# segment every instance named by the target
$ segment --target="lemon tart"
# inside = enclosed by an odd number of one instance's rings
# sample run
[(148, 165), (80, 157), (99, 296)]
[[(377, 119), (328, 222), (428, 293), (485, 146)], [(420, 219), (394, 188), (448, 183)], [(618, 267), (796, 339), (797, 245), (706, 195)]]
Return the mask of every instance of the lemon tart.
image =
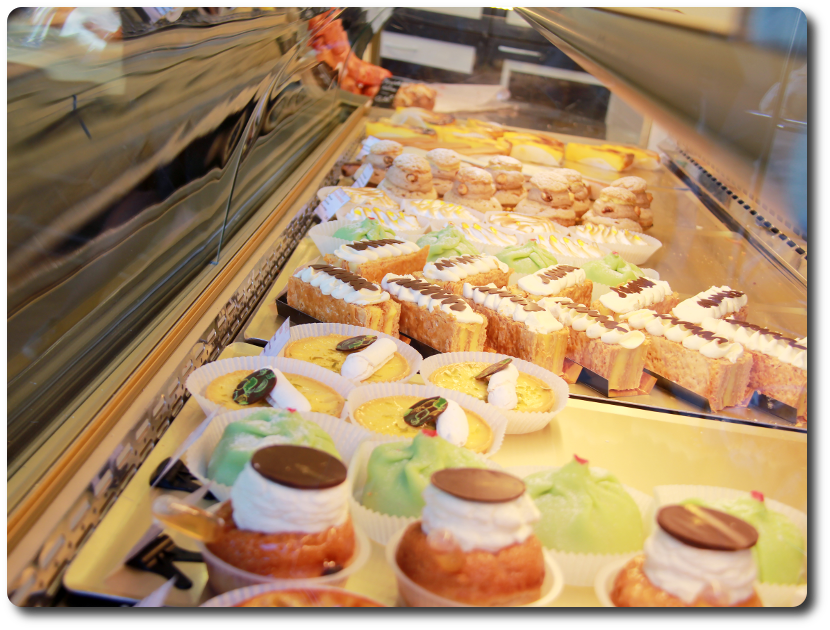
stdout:
[[(479, 374), (491, 364), (483, 362), (461, 362), (443, 366), (431, 373), (428, 378), (431, 383), (439, 387), (450, 389), (464, 393), (486, 402), (488, 398), (488, 388), (486, 380), (478, 380), (474, 377)], [(533, 412), (546, 412), (552, 410), (556, 401), (553, 391), (542, 380), (520, 371), (516, 386), (516, 391), (518, 403), (514, 411)]]
[[(337, 344), (347, 339), (346, 335), (329, 334), (329, 335), (299, 339), (286, 345), (284, 352), (285, 357), (309, 362), (334, 372), (340, 375), (342, 366), (349, 354), (336, 349)], [(405, 358), (400, 353), (395, 352), (391, 359), (370, 376), (363, 381), (364, 383), (397, 381), (403, 379), (409, 374), (410, 368)]]
[[(421, 401), (422, 397), (406, 395), (394, 395), (375, 399), (362, 404), (353, 413), (353, 420), (361, 426), (374, 432), (406, 438), (412, 438), (419, 434), (421, 429), (411, 426), (403, 419), (412, 406)], [(494, 435), (493, 430), (481, 416), (468, 410), (464, 409), (469, 426), (469, 433), (468, 438), (464, 446), (471, 451), (479, 453), (486, 452), (493, 443)]]
[[(345, 399), (331, 388), (313, 379), (299, 375), (284, 373), (284, 375), (294, 388), (308, 400), (311, 406), (311, 411), (328, 414), (339, 417), (345, 404)], [(221, 376), (213, 380), (209, 385), (205, 394), (210, 401), (232, 410), (248, 409), (254, 407), (269, 407), (270, 405), (264, 400), (244, 406), (237, 404), (233, 399), (233, 393), (237, 386), (252, 372), (249, 370), (239, 370)]]

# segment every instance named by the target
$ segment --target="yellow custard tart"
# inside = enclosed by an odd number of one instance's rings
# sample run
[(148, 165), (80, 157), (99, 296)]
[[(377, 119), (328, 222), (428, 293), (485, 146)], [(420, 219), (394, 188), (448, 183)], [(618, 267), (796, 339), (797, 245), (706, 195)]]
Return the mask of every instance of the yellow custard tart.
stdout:
[[(309, 401), (312, 411), (331, 415), (339, 417), (345, 404), (345, 399), (331, 388), (313, 379), (299, 375), (283, 373), (287, 380)], [(211, 401), (232, 410), (238, 410), (259, 407), (271, 407), (265, 400), (253, 404), (242, 406), (233, 401), (233, 392), (242, 380), (250, 374), (252, 370), (239, 370), (221, 376), (213, 380), (209, 385), (204, 396)]]
[[(460, 362), (440, 367), (430, 374), (428, 380), (436, 386), (461, 392), (486, 402), (488, 394), (487, 380), (476, 380), (475, 377), (491, 364), (483, 362)], [(516, 391), (518, 403), (514, 411), (531, 412), (546, 412), (552, 410), (556, 402), (552, 389), (540, 379), (520, 371), (516, 386)]]
[[(404, 417), (409, 408), (421, 401), (423, 397), (404, 395), (395, 395), (375, 399), (362, 404), (353, 412), (353, 420), (363, 427), (375, 432), (407, 438), (413, 438), (422, 430), (411, 426), (404, 421)], [(494, 435), (492, 430), (485, 420), (478, 415), (468, 410), (464, 409), (469, 425), (469, 437), (464, 446), (471, 451), (478, 453), (486, 452), (493, 443)]]
[[(324, 336), (299, 339), (286, 345), (284, 352), (285, 357), (309, 362), (339, 374), (343, 364), (350, 353), (340, 351), (336, 349), (337, 344), (349, 338), (345, 335), (330, 334)], [(395, 352), (391, 359), (383, 365), (373, 374), (361, 382), (365, 383), (398, 381), (404, 378), (409, 374), (410, 368), (405, 358), (400, 353)]]

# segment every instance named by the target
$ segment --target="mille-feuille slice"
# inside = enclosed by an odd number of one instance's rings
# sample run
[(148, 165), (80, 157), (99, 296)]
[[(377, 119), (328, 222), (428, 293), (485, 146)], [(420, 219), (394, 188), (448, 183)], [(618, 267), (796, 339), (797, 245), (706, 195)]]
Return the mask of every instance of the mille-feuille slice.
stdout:
[(379, 283), (387, 273), (403, 275), (422, 270), (429, 254), (429, 246), (421, 247), (409, 241), (387, 238), (387, 239), (356, 241), (341, 245), (331, 254), (324, 255), (326, 262), (334, 266), (341, 267), (365, 278), (371, 282)]

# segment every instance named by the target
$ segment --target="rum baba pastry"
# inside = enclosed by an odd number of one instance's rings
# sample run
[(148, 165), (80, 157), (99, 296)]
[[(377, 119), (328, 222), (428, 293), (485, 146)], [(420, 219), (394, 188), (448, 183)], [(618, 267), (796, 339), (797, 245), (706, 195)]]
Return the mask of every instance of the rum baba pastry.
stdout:
[(288, 280), (287, 291), (287, 300), (289, 305), (323, 322), (350, 324), (380, 331), (396, 337), (399, 329), (400, 307), (397, 302), (391, 300), (389, 294), (376, 285), (361, 277), (346, 270), (318, 262), (298, 271)]
[(426, 264), (422, 271), (423, 278), (449, 292), (458, 295), (463, 295), (463, 283), (469, 283), (478, 286), (493, 284), (498, 287), (503, 287), (507, 286), (511, 272), (510, 267), (495, 256), (483, 255), (466, 255), (443, 258)]
[(527, 198), (517, 204), (515, 208), (515, 212), (528, 215), (536, 215), (547, 218), (566, 227), (576, 225), (576, 215), (573, 208), (574, 202), (573, 196), (569, 189), (569, 183), (552, 173), (548, 172), (542, 172), (533, 176), (530, 181), (530, 189)]
[(450, 468), (433, 473), (430, 484), (423, 492), (425, 504), (420, 520), (410, 525), (404, 532), (396, 550), (395, 559), (399, 569), (411, 580), (425, 589), (447, 599), (475, 606), (520, 606), (540, 599), (545, 575), (544, 557), (541, 544), (533, 533), (533, 525), (539, 518), (539, 511), (527, 495), (523, 481), (504, 472), (474, 468)]
[(486, 334), (487, 323), (484, 317), (473, 310), (467, 302), (460, 297), (424, 280), (417, 279), (410, 275), (397, 276), (389, 273), (380, 284), (400, 306), (400, 332), (429, 345), (442, 352), (467, 351), (483, 351)]
[(617, 318), (621, 315), (642, 309), (649, 309), (662, 314), (669, 313), (679, 303), (679, 297), (677, 293), (672, 291), (668, 282), (660, 280), (653, 280), (641, 277), (612, 288), (608, 293), (601, 295), (599, 299), (592, 304), (592, 308), (604, 315), (609, 315)]
[(238, 569), (263, 576), (294, 579), (313, 578), (338, 572), (344, 569), (354, 557), (356, 546), (354, 530), (348, 510), (348, 490), (346, 482), (346, 466), (338, 459), (320, 450), (296, 445), (274, 445), (257, 450), (234, 482), (230, 500), (220, 506), (217, 514), (224, 522), (215, 540), (206, 544), (208, 550), (220, 559)]
[(444, 194), (444, 198), (446, 202), (458, 204), (465, 206), (482, 213), (502, 210), (501, 205), (495, 196), (496, 188), (492, 176), (486, 170), (464, 164), (460, 168), (455, 177), (451, 190)]
[(529, 298), (537, 301), (542, 298), (549, 297), (561, 297), (568, 298), (574, 302), (586, 306), (590, 305), (593, 288), (593, 284), (582, 269), (569, 265), (557, 264), (545, 268), (523, 277), (518, 280), (517, 285)]
[(609, 186), (621, 188), (631, 191), (634, 195), (636, 205), (639, 209), (639, 222), (643, 230), (650, 228), (653, 224), (653, 215), (650, 206), (653, 199), (653, 195), (646, 191), (647, 183), (643, 178), (632, 176), (627, 176), (614, 181)]
[(593, 205), (582, 217), (583, 223), (592, 223), (604, 226), (614, 227), (631, 231), (642, 232), (643, 229), (640, 222), (640, 211), (637, 206), (635, 194), (624, 188), (610, 186), (601, 190), (599, 199), (595, 201)]
[(427, 152), (425, 158), (430, 165), (433, 178), (433, 184), (439, 197), (443, 197), (452, 187), (455, 176), (461, 165), (461, 159), (459, 154), (449, 149), (438, 148)]
[(395, 158), (385, 177), (378, 185), (378, 189), (384, 191), (394, 198), (405, 200), (414, 199), (437, 199), (437, 194), (433, 185), (433, 180), (430, 165), (423, 157), (407, 153)]
[(429, 248), (420, 246), (412, 242), (393, 239), (382, 239), (371, 241), (357, 241), (341, 245), (331, 254), (327, 254), (324, 258), (326, 262), (335, 267), (340, 267), (359, 275), (372, 282), (380, 282), (387, 273), (404, 274), (423, 269), (429, 253)]
[(762, 327), (733, 319), (716, 319), (708, 316), (700, 325), (703, 329), (744, 347), (752, 357), (752, 365), (748, 388), (761, 394), (795, 408), (799, 418), (807, 419), (807, 388), (808, 384), (806, 339), (795, 340)]
[(531, 362), (558, 375), (563, 373), (563, 366), (568, 344), (568, 331), (546, 310), (535, 302), (521, 297), (506, 289), (500, 289), (494, 285), (484, 286), (474, 286), (466, 282), (463, 287), (463, 296), (472, 303), (476, 312), (486, 317), (487, 349)]
[(762, 603), (754, 589), (757, 571), (751, 550), (758, 540), (758, 532), (745, 521), (720, 511), (692, 505), (671, 505), (662, 508), (657, 515), (655, 532), (645, 541), (644, 554), (634, 557), (616, 577), (610, 596), (614, 605), (620, 607), (763, 607)]
[(506, 156), (495, 156), (490, 158), (486, 171), (492, 175), (496, 189), (495, 197), (503, 208), (512, 209), (520, 202), (526, 198), (528, 194), (524, 187), (525, 178), (522, 172), (523, 165), (519, 160)]
[(727, 316), (734, 320), (745, 321), (747, 316), (747, 305), (748, 299), (745, 293), (734, 290), (727, 286), (713, 287), (681, 302), (672, 309), (672, 314), (682, 320), (696, 324), (700, 324), (707, 318), (721, 319)]
[(547, 309), (569, 332), (567, 358), (607, 380), (609, 390), (621, 390), (638, 389), (650, 346), (644, 334), (584, 306), (574, 303), (567, 298), (544, 298), (538, 303)]
[(384, 178), (388, 169), (392, 166), (394, 159), (403, 153), (403, 146), (397, 142), (390, 140), (381, 140), (372, 145), (366, 158), (366, 162), (372, 165), (373, 171), (368, 183), (372, 185), (377, 186)]
[(746, 352), (741, 344), (730, 341), (689, 322), (684, 322), (672, 316), (644, 309), (623, 316), (630, 327), (647, 333), (650, 343), (645, 365), (646, 369), (707, 399), (713, 411), (740, 404), (745, 398), (753, 362), (752, 356)]

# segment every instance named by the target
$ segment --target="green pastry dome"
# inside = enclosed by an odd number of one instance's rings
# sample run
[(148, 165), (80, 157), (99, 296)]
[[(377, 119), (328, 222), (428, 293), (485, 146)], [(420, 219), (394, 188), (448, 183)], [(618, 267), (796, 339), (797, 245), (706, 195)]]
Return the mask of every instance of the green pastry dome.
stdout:
[(611, 253), (601, 259), (588, 262), (580, 267), (585, 271), (586, 277), (593, 282), (609, 286), (615, 287), (644, 276), (644, 273), (636, 266), (626, 261), (616, 253)]
[(479, 255), (481, 252), (472, 245), (465, 237), (462, 232), (450, 225), (441, 230), (434, 231), (424, 235), (415, 242), (421, 247), (428, 245), (430, 247), (428, 259), (428, 263), (434, 261), (440, 258), (467, 255)]
[(549, 252), (542, 248), (534, 241), (530, 241), (526, 243), (510, 246), (505, 248), (497, 254), (497, 258), (512, 268), (515, 272), (523, 274), (531, 274), (543, 269), (557, 264), (556, 258)]
[(610, 554), (630, 552), (641, 549), (644, 541), (644, 531), (641, 513), (633, 499), (613, 475), (591, 470), (585, 461), (575, 459), (557, 471), (545, 471), (528, 476), (524, 480), (529, 494), (534, 500), (542, 515), (535, 528), (536, 535), (545, 547), (567, 552), (599, 554)]
[(377, 446), (370, 456), (367, 469), (367, 478), (361, 502), (365, 507), (387, 515), (410, 517), (419, 517), (424, 506), (422, 492), (428, 485), (432, 474), (438, 470), (461, 467), (484, 468), (485, 464), (466, 449), (454, 446), (437, 435), (429, 436), (421, 431), (411, 442), (387, 443)]
[(342, 227), (333, 234), (334, 237), (351, 241), (366, 240), (378, 240), (388, 238), (395, 238), (396, 234), (393, 230), (382, 225), (379, 221), (367, 218), (358, 224), (357, 223)]
[(326, 452), (339, 458), (340, 456), (330, 436), (318, 424), (305, 420), (297, 414), (282, 410), (271, 410), (265, 409), (227, 425), (211, 457), (208, 467), (208, 477), (218, 483), (231, 486), (245, 465), (251, 459), (253, 452), (266, 445), (281, 444), (291, 444), (312, 447)]

